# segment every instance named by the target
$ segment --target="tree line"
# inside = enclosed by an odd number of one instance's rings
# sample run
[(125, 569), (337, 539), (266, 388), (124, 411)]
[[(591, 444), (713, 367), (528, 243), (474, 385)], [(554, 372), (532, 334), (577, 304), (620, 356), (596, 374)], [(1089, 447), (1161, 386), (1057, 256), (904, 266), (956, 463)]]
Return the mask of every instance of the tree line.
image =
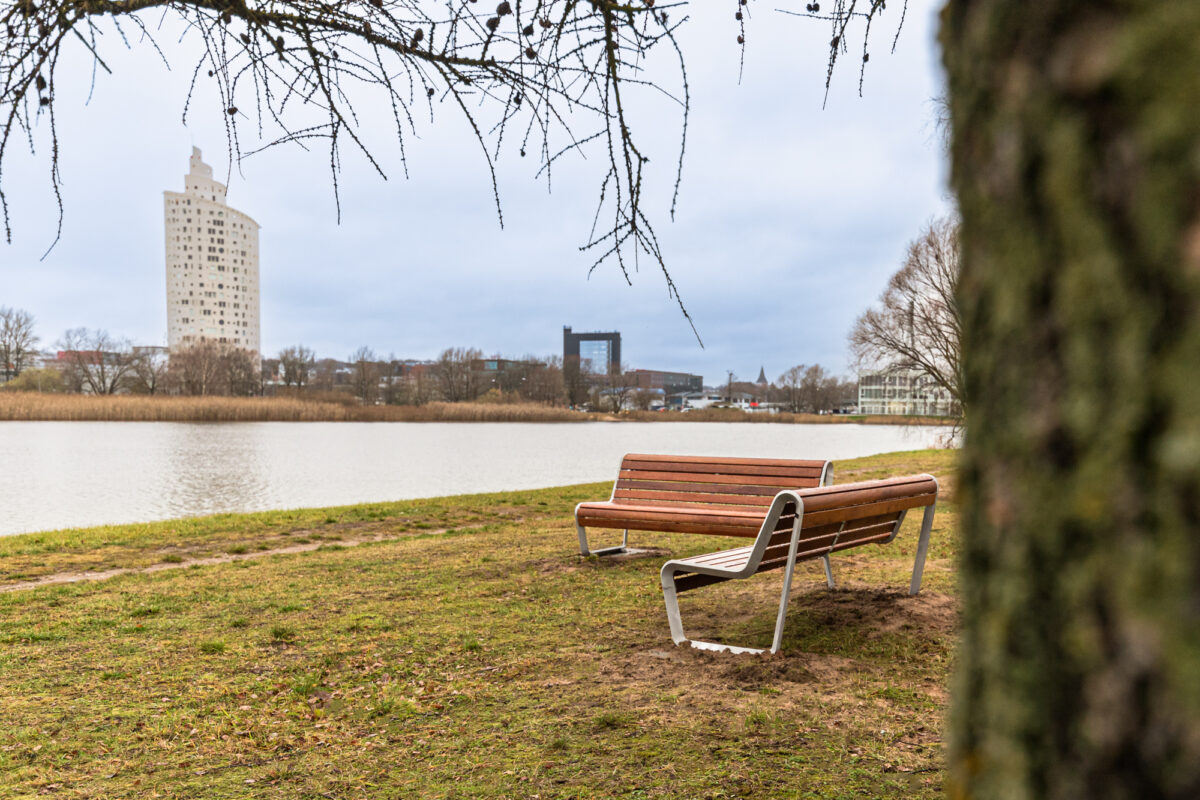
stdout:
[[(41, 367), (34, 317), (28, 311), (0, 307), (0, 366), (5, 390), (76, 393), (207, 396), (306, 395), (370, 404), (421, 405), (430, 402), (522, 402), (619, 412), (633, 409), (648, 410), (664, 402), (666, 394), (646, 388), (628, 366), (598, 374), (587, 359), (531, 356), (509, 359), (473, 348), (451, 347), (429, 361), (381, 357), (364, 345), (344, 359), (321, 358), (305, 344), (285, 347), (273, 358), (260, 358), (251, 351), (206, 341), (170, 352), (160, 347), (139, 347), (102, 329), (74, 328), (53, 343), (58, 356)], [(822, 413), (855, 401), (857, 382), (838, 378), (820, 365), (800, 365), (790, 368), (769, 386), (732, 380), (714, 390), (721, 404), (732, 404), (743, 395), (792, 413)]]

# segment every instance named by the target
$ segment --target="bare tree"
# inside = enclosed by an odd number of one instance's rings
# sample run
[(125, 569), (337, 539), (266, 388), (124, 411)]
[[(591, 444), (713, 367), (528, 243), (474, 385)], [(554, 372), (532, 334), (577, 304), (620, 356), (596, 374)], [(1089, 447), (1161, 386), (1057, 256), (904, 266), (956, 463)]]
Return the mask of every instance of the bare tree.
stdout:
[(312, 350), (302, 345), (297, 345), (282, 349), (278, 356), (282, 373), (282, 380), (285, 386), (303, 388), (308, 384), (311, 372), (315, 364), (315, 355)]
[(101, 395), (115, 394), (123, 386), (126, 376), (131, 372), (133, 365), (132, 347), (128, 340), (113, 337), (101, 329), (91, 330), (81, 327), (66, 331), (57, 344), (66, 367), (65, 381), (72, 390)]
[(311, 388), (322, 391), (334, 391), (339, 384), (339, 371), (342, 365), (336, 359), (324, 358), (314, 362), (310, 380)]
[(126, 379), (125, 384), (129, 391), (134, 393), (152, 395), (162, 391), (165, 387), (169, 366), (169, 357), (165, 350), (154, 348), (134, 348), (130, 372)]
[(542, 361), (541, 365), (530, 373), (523, 389), (523, 396), (529, 401), (546, 405), (561, 405), (565, 398), (564, 380), (560, 357), (555, 356)]
[(827, 411), (833, 408), (839, 384), (838, 378), (832, 375), (820, 365), (812, 365), (805, 370), (798, 388), (799, 410), (811, 413), (818, 413)]
[(477, 349), (449, 348), (440, 354), (436, 368), (438, 382), (442, 398), (449, 402), (458, 402), (475, 400), (482, 391), (480, 377), (474, 363), (482, 357), (482, 353)]
[(35, 352), (35, 348), (39, 338), (34, 332), (34, 318), (28, 311), (6, 307), (0, 307), (0, 377), (7, 381), (17, 377), (28, 365)]
[(589, 397), (591, 385), (591, 360), (573, 356), (564, 359), (562, 366), (562, 375), (566, 400), (571, 407), (577, 408), (583, 404)]
[(351, 355), (350, 360), (353, 369), (352, 376), (352, 388), (356, 397), (363, 403), (373, 403), (378, 390), (379, 372), (376, 363), (377, 358), (373, 351), (367, 346), (362, 346)]
[(643, 389), (635, 390), (632, 397), (632, 403), (633, 407), (639, 410), (645, 411), (650, 409), (654, 401), (658, 396), (655, 392)]
[(261, 376), (261, 365), (258, 360), (257, 354), (250, 350), (228, 346), (219, 346), (219, 380), (218, 391), (222, 394), (237, 396), (251, 396), (261, 394), (262, 389)]
[(943, 218), (930, 223), (920, 237), (910, 244), (907, 256), (901, 268), (891, 279), (876, 308), (868, 310), (858, 318), (850, 335), (851, 348), (862, 364), (885, 372), (913, 371), (927, 376), (948, 393), (959, 409), (964, 403), (961, 352), (962, 319), (956, 297), (959, 275), (959, 235), (957, 219)]
[(397, 360), (394, 353), (376, 365), (379, 371), (379, 378), (380, 398), (385, 405), (400, 404), (403, 393), (402, 387), (403, 383), (404, 364)]
[(783, 403), (788, 411), (795, 413), (801, 410), (800, 388), (807, 366), (803, 364), (799, 364), (790, 368), (781, 375), (776, 382), (783, 396)]
[(631, 375), (628, 366), (614, 365), (610, 372), (601, 378), (597, 387), (598, 405), (606, 406), (614, 413), (618, 413), (625, 409), (631, 402), (636, 386), (636, 382)]
[(434, 399), (437, 382), (436, 365), (419, 363), (405, 366), (400, 395), (399, 402), (410, 405), (423, 405)]
[(186, 395), (196, 396), (223, 395), (223, 368), (221, 362), (221, 350), (216, 343), (209, 341), (201, 341), (172, 353), (170, 359), (169, 378), (173, 391)]

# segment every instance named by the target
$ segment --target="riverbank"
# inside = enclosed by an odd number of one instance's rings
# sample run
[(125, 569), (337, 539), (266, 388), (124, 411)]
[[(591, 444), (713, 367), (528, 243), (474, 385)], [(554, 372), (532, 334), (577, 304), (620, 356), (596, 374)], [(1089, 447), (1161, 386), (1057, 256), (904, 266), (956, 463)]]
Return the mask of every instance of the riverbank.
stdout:
[(419, 406), (369, 406), (300, 397), (181, 397), (120, 395), (112, 396), (45, 394), (26, 392), (0, 392), (0, 421), (125, 421), (148, 422), (567, 422), (614, 421), (661, 422), (735, 422), (801, 424), (834, 424), (838, 423), (948, 425), (952, 421), (937, 417), (862, 415), (771, 414), (750, 413), (735, 409), (704, 409), (685, 413), (628, 411), (620, 414), (585, 412), (534, 404), (482, 403), (430, 403)]
[[(571, 506), (607, 494), (607, 485), (245, 515), (0, 538), (0, 582), (118, 569), (133, 570), (107, 579), (0, 593), (0, 715), (0, 798), (57, 792), (86, 796), (586, 797), (783, 796), (802, 790), (815, 796), (940, 797), (942, 728), (954, 632), (956, 519), (950, 451), (920, 451), (837, 462), (838, 482), (924, 470), (939, 475), (943, 489), (921, 596), (905, 596), (918, 521), (910, 520), (895, 543), (834, 558), (840, 590), (825, 591), (819, 565), (799, 572), (782, 655), (772, 658), (720, 655), (671, 646), (657, 572), (666, 558), (705, 551), (715, 541), (679, 535), (635, 534), (632, 543), (649, 551), (634, 557), (584, 560), (575, 553)], [(768, 642), (779, 581), (764, 576), (686, 596), (683, 609), (697, 636)], [(317, 548), (283, 552), (297, 542)]]

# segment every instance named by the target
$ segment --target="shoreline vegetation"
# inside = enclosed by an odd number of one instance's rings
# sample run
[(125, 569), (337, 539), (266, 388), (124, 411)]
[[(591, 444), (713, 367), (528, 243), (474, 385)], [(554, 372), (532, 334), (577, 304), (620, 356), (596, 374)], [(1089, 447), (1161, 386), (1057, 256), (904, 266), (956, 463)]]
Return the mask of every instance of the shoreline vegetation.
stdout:
[(143, 422), (598, 422), (734, 422), (788, 424), (887, 424), (952, 425), (953, 419), (936, 417), (868, 415), (839, 415), (750, 413), (736, 409), (701, 409), (684, 413), (673, 412), (626, 411), (621, 413), (585, 412), (530, 403), (434, 402), (422, 405), (362, 405), (318, 397), (189, 397), (130, 395), (68, 395), (27, 392), (0, 392), (0, 421), (120, 421)]
[[(955, 452), (926, 449), (837, 462), (838, 482), (930, 471), (942, 485), (921, 595), (906, 596), (920, 518), (909, 519), (895, 542), (833, 557), (838, 590), (828, 591), (818, 560), (798, 567), (782, 651), (773, 658), (710, 653), (671, 645), (658, 582), (664, 560), (707, 552), (724, 539), (676, 534), (632, 534), (636, 554), (601, 559), (579, 557), (571, 514), (574, 503), (604, 495), (609, 484), (199, 518), (0, 537), (0, 585), (88, 572), (100, 579), (0, 591), (0, 775), (0, 799), (56, 793), (95, 797), (454, 797), (458, 798), (747, 797), (803, 796), (931, 799), (943, 795), (945, 714), (957, 622)], [(694, 636), (744, 644), (770, 641), (780, 582), (776, 573), (687, 595), (683, 612)]]

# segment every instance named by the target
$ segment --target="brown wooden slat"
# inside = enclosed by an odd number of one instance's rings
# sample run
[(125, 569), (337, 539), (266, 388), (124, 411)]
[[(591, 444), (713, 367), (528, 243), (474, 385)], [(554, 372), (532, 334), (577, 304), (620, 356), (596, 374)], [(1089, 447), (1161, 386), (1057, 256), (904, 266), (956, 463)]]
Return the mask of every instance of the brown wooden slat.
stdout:
[(752, 504), (742, 503), (718, 503), (703, 501), (675, 501), (667, 502), (651, 499), (629, 498), (616, 498), (608, 503), (609, 507), (630, 508), (640, 508), (653, 507), (664, 513), (686, 513), (690, 511), (698, 512), (715, 511), (727, 511), (756, 516), (760, 522), (765, 518), (770, 504), (756, 503)]
[[(816, 526), (803, 525), (800, 541), (807, 541), (825, 537), (831, 537), (844, 527), (840, 521)], [(860, 528), (881, 524), (894, 525), (899, 515), (898, 511), (897, 513), (870, 516), (850, 522), (845, 526), (844, 531), (850, 531)], [(778, 526), (772, 534), (768, 544), (773, 545), (783, 541), (790, 541), (791, 531), (790, 520), (787, 527)]]
[[(820, 553), (829, 549), (837, 541), (839, 546), (859, 544), (864, 540), (890, 536), (897, 520), (893, 517), (880, 522), (878, 517), (870, 524), (842, 529), (841, 525), (825, 526), (822, 533), (817, 536), (807, 536), (798, 541), (798, 559), (813, 556), (804, 554)], [(708, 554), (688, 559), (690, 563), (727, 569), (737, 569), (748, 561), (753, 546), (748, 546)], [(763, 554), (763, 561), (771, 561), (777, 558), (786, 558), (791, 542), (791, 531), (773, 534)]]
[(892, 513), (917, 507), (931, 505), (934, 501), (934, 495), (920, 495), (913, 497), (905, 497), (845, 508), (833, 508), (823, 511), (810, 512), (806, 510), (803, 519), (804, 528), (832, 522), (839, 522), (869, 516)]
[(684, 474), (698, 474), (709, 473), (751, 476), (769, 476), (820, 479), (824, 469), (824, 464), (787, 466), (772, 466), (757, 464), (719, 464), (633, 460), (627, 458), (621, 465), (622, 470), (662, 471)]
[(696, 483), (737, 485), (776, 486), (782, 489), (797, 489), (806, 487), (797, 487), (795, 478), (771, 476), (756, 476), (751, 480), (744, 476), (713, 474), (690, 474), (678, 473), (659, 471), (627, 470), (621, 469), (620, 478), (630, 480), (664, 481), (682, 483)]
[(671, 491), (690, 493), (721, 494), (774, 497), (781, 490), (775, 487), (744, 485), (718, 485), (699, 483), (687, 483), (641, 480), (634, 480), (619, 478), (616, 484), (617, 490), (632, 489)]
[(632, 531), (653, 531), (669, 533), (688, 533), (741, 538), (754, 538), (758, 531), (758, 527), (744, 527), (695, 523), (653, 521), (652, 525), (645, 520), (632, 519), (626, 520), (611, 518), (597, 518), (585, 520), (581, 519), (580, 523), (587, 527), (619, 529), (628, 529)]
[(822, 510), (833, 506), (856, 505), (877, 500), (916, 494), (936, 494), (936, 483), (930, 478), (914, 478), (841, 485), (811, 489), (803, 489), (798, 492), (804, 502), (806, 510)]
[(827, 462), (822, 460), (802, 459), (771, 459), (699, 456), (686, 456), (655, 454), (641, 454), (631, 453), (624, 456), (625, 460), (678, 463), (718, 464), (723, 465), (792, 466), (804, 466), (822, 468)]
[(590, 514), (598, 514), (602, 516), (642, 516), (653, 519), (658, 518), (683, 519), (689, 521), (709, 519), (723, 519), (743, 521), (759, 526), (766, 515), (762, 510), (755, 508), (703, 505), (692, 508), (666, 508), (660, 505), (644, 505), (605, 503), (589, 504), (580, 505), (581, 512), (585, 511)]
[[(728, 580), (728, 578), (719, 576), (713, 576), (697, 573), (677, 573), (675, 577), (675, 588), (678, 593)], [(765, 559), (760, 564), (757, 572), (768, 571), (785, 567), (787, 562), (785, 549), (783, 556), (769, 560)], [(885, 542), (890, 537), (890, 532), (885, 532), (862, 541), (851, 543), (835, 548), (835, 552), (864, 544)], [(813, 560), (827, 553), (827, 547), (797, 554), (797, 563)]]
[(618, 488), (614, 494), (613, 503), (624, 502), (653, 501), (674, 506), (681, 503), (696, 504), (704, 503), (763, 507), (771, 506), (773, 495), (731, 495), (694, 492), (676, 492)]

